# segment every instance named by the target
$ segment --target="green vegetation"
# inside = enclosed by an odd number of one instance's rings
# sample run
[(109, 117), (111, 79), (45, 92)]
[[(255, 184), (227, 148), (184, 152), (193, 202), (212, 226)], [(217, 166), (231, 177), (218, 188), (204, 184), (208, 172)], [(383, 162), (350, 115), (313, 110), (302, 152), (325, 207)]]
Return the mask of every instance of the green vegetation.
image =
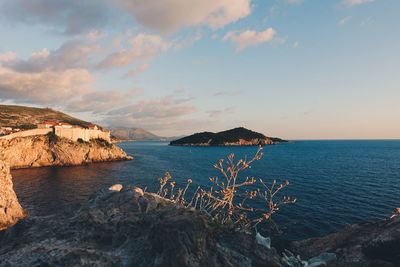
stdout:
[(44, 121), (52, 121), (69, 123), (74, 125), (78, 125), (83, 127), (87, 127), (91, 124), (89, 122), (83, 121), (58, 111), (48, 108), (39, 108), (22, 106), (12, 105), (0, 105), (0, 126), (5, 127), (5, 126), (18, 128), (25, 129), (31, 129), (36, 128), (36, 125)]
[(91, 142), (101, 146), (104, 147), (111, 147), (112, 145), (112, 144), (108, 142), (108, 141), (101, 138), (95, 138), (97, 139), (92, 139), (90, 140)]

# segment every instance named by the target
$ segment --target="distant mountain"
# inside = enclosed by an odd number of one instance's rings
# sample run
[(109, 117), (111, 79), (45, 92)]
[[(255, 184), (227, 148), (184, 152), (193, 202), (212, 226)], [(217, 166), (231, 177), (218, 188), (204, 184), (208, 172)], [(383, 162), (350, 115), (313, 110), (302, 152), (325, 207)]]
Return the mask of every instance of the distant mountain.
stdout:
[(69, 123), (75, 125), (79, 125), (83, 127), (88, 127), (91, 123), (73, 117), (58, 111), (48, 108), (39, 108), (23, 106), (11, 105), (0, 105), (0, 127), (12, 127), (25, 129), (30, 128), (36, 128), (36, 125), (44, 121), (52, 121)]
[(171, 142), (170, 141), (170, 145), (185, 146), (246, 146), (265, 145), (269, 145), (278, 143), (287, 142), (287, 141), (279, 138), (271, 137), (267, 137), (263, 134), (252, 131), (242, 127), (241, 127), (221, 132), (216, 133), (208, 132), (197, 133)]
[(133, 128), (115, 127), (111, 127), (110, 129), (112, 137), (113, 136), (119, 140), (125, 140), (146, 141), (161, 141), (166, 140), (166, 138), (158, 136), (152, 133), (141, 128)]

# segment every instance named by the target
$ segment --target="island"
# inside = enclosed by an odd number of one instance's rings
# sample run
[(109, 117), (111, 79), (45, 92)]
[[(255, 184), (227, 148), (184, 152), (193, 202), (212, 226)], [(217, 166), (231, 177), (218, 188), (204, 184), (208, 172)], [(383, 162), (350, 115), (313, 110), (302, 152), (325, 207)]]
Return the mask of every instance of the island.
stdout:
[(210, 132), (206, 132), (198, 133), (170, 142), (170, 145), (175, 146), (248, 146), (269, 145), (287, 142), (289, 141), (274, 137), (268, 137), (263, 134), (252, 131), (243, 127), (239, 127), (233, 129), (216, 133)]

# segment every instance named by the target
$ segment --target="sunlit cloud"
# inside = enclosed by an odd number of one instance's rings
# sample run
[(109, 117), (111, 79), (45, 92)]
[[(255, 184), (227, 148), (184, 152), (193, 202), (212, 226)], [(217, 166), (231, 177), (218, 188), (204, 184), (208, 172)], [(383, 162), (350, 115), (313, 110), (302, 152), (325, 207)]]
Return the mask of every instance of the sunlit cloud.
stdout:
[(144, 1), (140, 0), (115, 0), (123, 9), (128, 11), (138, 23), (146, 27), (162, 32), (174, 32), (181, 28), (206, 25), (213, 29), (217, 29), (246, 17), (251, 13), (251, 0), (204, 0), (200, 1), (196, 0), (148, 0)]
[(231, 41), (233, 42), (235, 46), (237, 51), (243, 50), (244, 49), (248, 47), (260, 45), (260, 44), (272, 41), (275, 36), (276, 36), (276, 31), (272, 28), (268, 28), (263, 31), (259, 32), (251, 30), (247, 30), (242, 32), (231, 31), (225, 34), (223, 38), (224, 41)]
[(376, 0), (344, 0), (343, 3), (348, 6), (354, 6), (363, 4), (368, 3), (374, 2)]

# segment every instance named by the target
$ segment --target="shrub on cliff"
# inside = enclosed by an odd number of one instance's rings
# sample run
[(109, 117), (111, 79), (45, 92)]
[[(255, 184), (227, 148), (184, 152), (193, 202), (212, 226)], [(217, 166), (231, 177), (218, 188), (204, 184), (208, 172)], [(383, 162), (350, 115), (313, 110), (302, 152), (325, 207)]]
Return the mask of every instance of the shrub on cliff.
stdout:
[[(246, 178), (241, 177), (241, 172), (250, 168), (252, 163), (261, 159), (263, 155), (261, 145), (251, 160), (241, 159), (235, 162), (235, 154), (230, 154), (226, 160), (222, 159), (213, 166), (223, 175), (210, 178), (211, 186), (207, 189), (198, 187), (192, 196), (187, 200), (185, 196), (188, 189), (192, 182), (190, 178), (184, 188), (175, 189), (176, 184), (169, 173), (166, 173), (164, 177), (159, 179), (159, 187), (158, 194), (163, 197), (171, 200), (181, 205), (197, 209), (207, 214), (220, 224), (233, 226), (242, 230), (247, 230), (254, 228), (257, 233), (257, 226), (262, 224), (268, 228), (271, 234), (271, 229), (281, 231), (272, 219), (273, 215), (279, 212), (281, 207), (288, 204), (292, 204), (296, 202), (295, 198), (284, 196), (279, 200), (277, 200), (279, 193), (290, 184), (287, 180), (280, 184), (274, 179), (269, 187), (262, 179)], [(257, 209), (255, 203), (262, 201), (263, 207)], [(256, 185), (260, 186), (256, 189)]]
[(101, 138), (97, 138), (95, 139), (91, 139), (91, 143), (92, 142), (99, 145), (103, 147), (110, 147), (113, 145), (106, 140)]
[(59, 141), (59, 137), (53, 132), (50, 132), (47, 134), (50, 145), (51, 144), (55, 143)]

